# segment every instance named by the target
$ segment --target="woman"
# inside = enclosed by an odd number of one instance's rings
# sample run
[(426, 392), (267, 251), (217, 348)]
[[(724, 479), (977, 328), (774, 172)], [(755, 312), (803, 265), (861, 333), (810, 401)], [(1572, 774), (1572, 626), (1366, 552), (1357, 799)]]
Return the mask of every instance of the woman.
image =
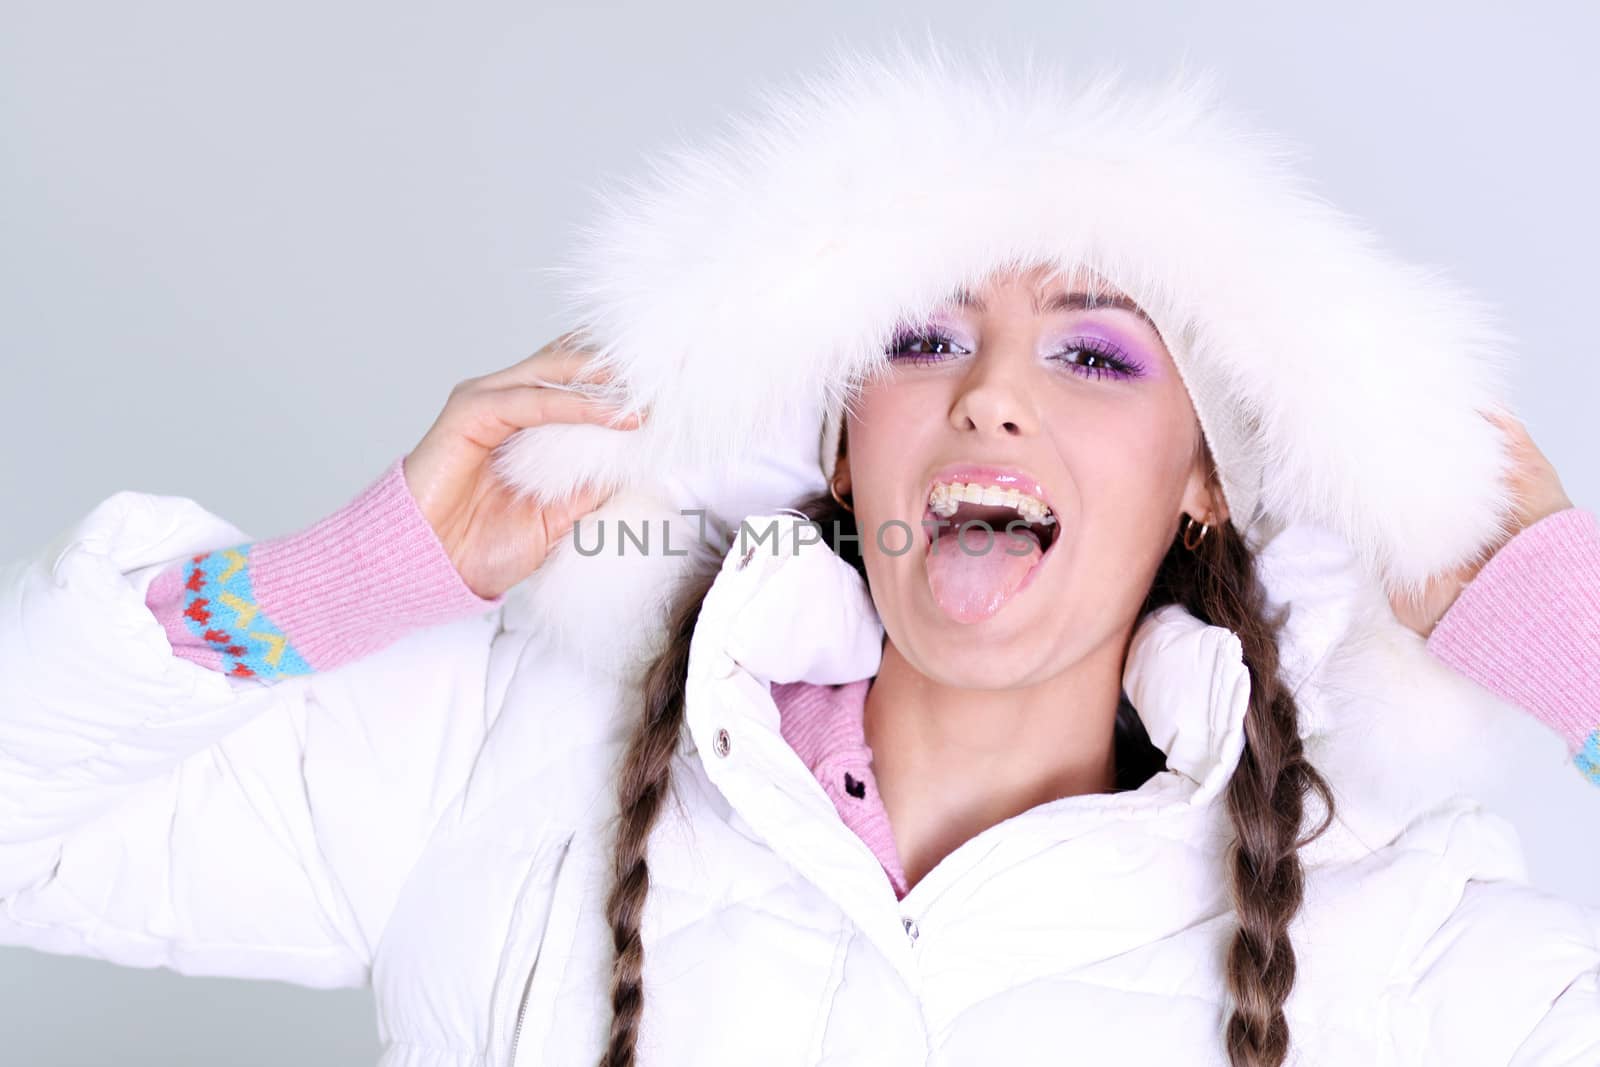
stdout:
[[(1295, 191), (1189, 87), (1152, 98), (980, 79), (908, 55), (892, 65), (854, 64), (720, 155), (693, 157), (598, 228), (575, 266), (582, 330), (510, 369), (459, 386), (422, 442), (346, 508), (304, 532), (259, 544), (187, 500), (117, 493), (3, 584), (5, 940), (142, 965), (378, 989), (385, 1063), (1032, 1063), (1069, 1056), (1129, 1063), (1590, 1063), (1600, 1051), (1600, 916), (1529, 889), (1508, 826), (1459, 793), (1467, 738), (1492, 706), (1464, 672), (1563, 729), (1587, 720), (1600, 589), (1600, 533), (1498, 407), (1492, 335), (1463, 297), (1380, 256)], [(926, 143), (962, 144), (992, 167), (930, 168), (916, 183), (856, 162)], [(1359, 340), (1385, 332), (1406, 358), (1381, 358)]]

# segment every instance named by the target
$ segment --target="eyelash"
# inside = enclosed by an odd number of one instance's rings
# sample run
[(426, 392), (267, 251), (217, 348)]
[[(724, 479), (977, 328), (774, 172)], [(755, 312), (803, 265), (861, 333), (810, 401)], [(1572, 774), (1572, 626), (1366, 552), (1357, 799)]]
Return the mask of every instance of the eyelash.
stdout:
[[(1063, 353), (1085, 352), (1096, 356), (1109, 366), (1088, 367), (1082, 364), (1063, 361), (1077, 374), (1084, 377), (1125, 379), (1139, 377), (1139, 370), (1113, 344), (1094, 338), (1083, 338), (1073, 342)], [(902, 348), (916, 341), (942, 343), (955, 346), (954, 338), (933, 326), (915, 330), (901, 330), (892, 338), (886, 353), (893, 359), (915, 365), (942, 363), (944, 357), (913, 353), (903, 357), (899, 355)], [(1060, 359), (1059, 355), (1050, 358)]]

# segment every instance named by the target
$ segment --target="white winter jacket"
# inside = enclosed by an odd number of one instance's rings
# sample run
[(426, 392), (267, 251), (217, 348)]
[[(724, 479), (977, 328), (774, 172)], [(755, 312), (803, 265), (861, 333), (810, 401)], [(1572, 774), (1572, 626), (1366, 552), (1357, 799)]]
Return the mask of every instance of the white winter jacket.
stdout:
[[(0, 575), (0, 940), (190, 974), (273, 978), (322, 987), (374, 983), (386, 1067), (596, 1063), (608, 1028), (610, 941), (603, 914), (610, 858), (614, 768), (638, 704), (618, 679), (582, 671), (506, 610), (417, 633), (361, 662), (276, 684), (240, 683), (175, 657), (141, 596), (162, 565), (248, 538), (187, 499), (123, 492), (106, 499), (41, 555)], [(998, 824), (959, 846), (897, 902), (882, 870), (781, 735), (770, 682), (844, 682), (876, 673), (883, 633), (858, 575), (825, 546), (789, 538), (729, 549), (694, 632), (675, 791), (650, 842), (652, 888), (643, 925), (646, 1003), (639, 1046), (644, 1065), (1225, 1064), (1223, 957), (1234, 922), (1221, 858), (1230, 832), (1221, 794), (1240, 754), (1249, 687), (1236, 636), (1170, 605), (1147, 618), (1130, 643), (1124, 688), (1170, 766), (1134, 792), (1061, 798)], [(1429, 671), (1427, 655), (1395, 627), (1351, 644), (1352, 622), (1375, 602), (1336, 541), (1299, 526), (1280, 533), (1261, 558), (1275, 596), (1296, 598), (1283, 663), (1297, 690), (1312, 758), (1338, 791), (1339, 821), (1302, 855), (1310, 866), (1305, 906), (1292, 927), (1299, 972), (1287, 1009), (1298, 1064), (1600, 1064), (1600, 914), (1530, 889), (1510, 825), (1455, 792), (1446, 723), (1470, 733), (1482, 691)]]

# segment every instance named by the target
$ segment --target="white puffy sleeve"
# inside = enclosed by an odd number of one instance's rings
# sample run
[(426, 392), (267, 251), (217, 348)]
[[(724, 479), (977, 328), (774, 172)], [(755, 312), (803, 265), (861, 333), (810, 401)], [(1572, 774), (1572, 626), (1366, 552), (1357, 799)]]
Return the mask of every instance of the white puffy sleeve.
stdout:
[(247, 540), (240, 531), (185, 498), (124, 492), (108, 497), (36, 557), (0, 569), (0, 942), (139, 966), (166, 966), (183, 973), (278, 979), (316, 987), (363, 985), (401, 886), (474, 766), (497, 701), (488, 693), (495, 656), (515, 657), (496, 611), (410, 632), (387, 647), (331, 670), (273, 682), (232, 678), (175, 655), (166, 632), (143, 601), (152, 579), (176, 560)]

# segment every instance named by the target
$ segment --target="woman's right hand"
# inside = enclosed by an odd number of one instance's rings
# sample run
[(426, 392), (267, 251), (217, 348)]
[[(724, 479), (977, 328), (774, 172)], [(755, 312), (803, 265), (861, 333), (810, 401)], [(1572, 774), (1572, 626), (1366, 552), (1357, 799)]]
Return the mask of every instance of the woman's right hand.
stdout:
[(494, 599), (531, 574), (578, 519), (602, 505), (611, 492), (585, 485), (560, 506), (542, 506), (534, 497), (521, 498), (494, 475), (489, 462), (493, 450), (518, 430), (551, 422), (594, 423), (621, 430), (637, 428), (644, 421), (638, 415), (619, 419), (616, 407), (585, 395), (539, 384), (543, 382), (601, 384), (609, 377), (586, 366), (592, 352), (576, 345), (566, 333), (526, 359), (503, 370), (457, 384), (432, 427), (402, 463), (407, 486), (466, 584), (479, 597)]

